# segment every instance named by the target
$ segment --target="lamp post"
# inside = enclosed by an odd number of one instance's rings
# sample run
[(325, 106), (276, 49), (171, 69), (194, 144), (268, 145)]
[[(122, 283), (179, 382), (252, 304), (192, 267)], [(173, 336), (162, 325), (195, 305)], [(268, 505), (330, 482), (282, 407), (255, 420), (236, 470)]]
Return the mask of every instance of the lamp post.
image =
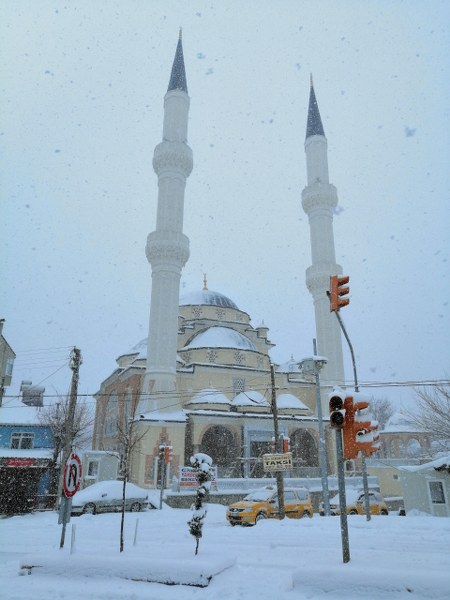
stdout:
[(325, 515), (329, 516), (330, 512), (329, 501), (329, 495), (327, 475), (326, 454), (326, 447), (324, 434), (322, 410), (319, 375), (320, 371), (327, 362), (327, 358), (316, 355), (316, 339), (313, 340), (314, 353), (314, 357), (303, 359), (300, 363), (300, 368), (303, 374), (315, 377), (316, 389), (316, 401), (319, 432), (319, 451), (321, 471), (324, 511)]

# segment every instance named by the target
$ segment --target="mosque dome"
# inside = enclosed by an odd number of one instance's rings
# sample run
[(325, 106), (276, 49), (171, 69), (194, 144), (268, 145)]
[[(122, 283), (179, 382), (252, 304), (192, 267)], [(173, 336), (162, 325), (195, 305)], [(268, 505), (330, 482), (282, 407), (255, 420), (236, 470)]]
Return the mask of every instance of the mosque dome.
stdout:
[(235, 349), (256, 351), (256, 348), (252, 341), (237, 331), (228, 327), (213, 326), (197, 334), (183, 349), (216, 348), (231, 348)]
[(240, 393), (233, 399), (232, 404), (234, 406), (252, 406), (269, 407), (269, 404), (265, 397), (259, 392), (254, 390), (249, 390)]
[(307, 406), (300, 400), (292, 394), (285, 393), (277, 396), (277, 405), (278, 409), (283, 410), (292, 410), (290, 409), (299, 410), (309, 410)]
[(190, 400), (188, 404), (222, 404), (229, 405), (230, 401), (225, 395), (214, 388), (205, 388), (199, 392)]
[(217, 292), (203, 288), (202, 290), (191, 292), (181, 296), (179, 302), (180, 306), (201, 305), (208, 305), (239, 310), (236, 304), (226, 296), (218, 292)]

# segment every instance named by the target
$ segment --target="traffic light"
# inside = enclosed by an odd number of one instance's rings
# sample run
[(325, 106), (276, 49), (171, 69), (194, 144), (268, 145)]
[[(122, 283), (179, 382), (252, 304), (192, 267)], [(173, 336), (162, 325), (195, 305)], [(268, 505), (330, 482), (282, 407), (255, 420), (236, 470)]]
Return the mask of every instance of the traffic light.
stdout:
[(378, 426), (378, 422), (371, 420), (371, 414), (369, 410), (369, 399), (356, 391), (353, 396), (346, 397), (344, 401), (345, 415), (346, 413), (344, 428), (344, 458), (349, 459), (356, 458), (360, 451), (364, 451), (365, 455), (369, 456), (378, 450), (379, 446), (378, 442), (379, 436), (377, 432)]
[(330, 427), (337, 429), (342, 429), (346, 418), (344, 403), (345, 395), (344, 391), (339, 388), (333, 388), (333, 391), (329, 395), (329, 403), (330, 423)]
[(165, 445), (160, 445), (159, 448), (159, 460), (162, 464), (164, 462), (165, 454)]
[(290, 438), (288, 437), (282, 436), (282, 451), (283, 453), (287, 453), (290, 452)]
[(173, 452), (173, 447), (171, 446), (165, 446), (164, 449), (164, 461), (165, 465), (166, 465), (172, 462)]
[(339, 311), (341, 307), (345, 306), (349, 304), (350, 300), (349, 298), (342, 298), (349, 293), (349, 288), (347, 285), (349, 282), (349, 276), (344, 276), (340, 277), (335, 275), (336, 276), (330, 276), (330, 311)]

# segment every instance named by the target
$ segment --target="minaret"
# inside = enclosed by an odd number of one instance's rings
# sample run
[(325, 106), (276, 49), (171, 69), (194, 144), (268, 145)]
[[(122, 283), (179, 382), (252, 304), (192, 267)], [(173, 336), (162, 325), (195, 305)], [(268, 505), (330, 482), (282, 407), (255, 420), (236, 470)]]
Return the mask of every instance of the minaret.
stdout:
[(158, 197), (156, 230), (149, 234), (146, 247), (146, 255), (152, 270), (152, 285), (146, 374), (144, 381), (143, 393), (153, 392), (155, 400), (147, 402), (147, 410), (161, 409), (165, 410), (176, 409), (173, 392), (176, 387), (177, 338), (178, 332), (179, 294), (181, 270), (189, 258), (189, 239), (182, 233), (183, 225), (184, 199), (186, 180), (192, 170), (193, 164), (192, 151), (187, 142), (188, 111), (190, 102), (187, 87), (180, 28), (180, 33), (172, 68), (168, 89), (164, 99), (163, 141), (155, 147), (153, 161), (153, 167), (158, 177)]
[(317, 345), (317, 353), (328, 358), (328, 363), (321, 373), (321, 381), (323, 385), (342, 385), (344, 381), (344, 374), (341, 332), (335, 315), (330, 312), (330, 302), (327, 295), (330, 275), (342, 274), (342, 267), (336, 263), (333, 228), (333, 213), (338, 203), (336, 188), (329, 182), (327, 152), (327, 144), (315, 94), (311, 75), (311, 81), (305, 146), (307, 169), (307, 184), (302, 193), (302, 206), (309, 219), (312, 264), (306, 271), (306, 284), (313, 297), (315, 313)]

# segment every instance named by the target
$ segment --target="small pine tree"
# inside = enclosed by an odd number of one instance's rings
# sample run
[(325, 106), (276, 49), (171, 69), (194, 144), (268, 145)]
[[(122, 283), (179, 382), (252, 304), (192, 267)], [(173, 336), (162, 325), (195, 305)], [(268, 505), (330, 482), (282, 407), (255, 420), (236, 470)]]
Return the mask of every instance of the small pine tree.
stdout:
[(191, 519), (188, 523), (190, 532), (196, 539), (196, 547), (195, 554), (198, 554), (199, 541), (202, 536), (202, 530), (203, 524), (207, 511), (207, 507), (204, 503), (208, 496), (212, 477), (212, 469), (211, 471), (212, 459), (207, 455), (202, 453), (198, 453), (190, 458), (190, 462), (195, 471), (195, 476), (199, 485), (196, 496), (195, 502), (191, 507), (194, 513)]

